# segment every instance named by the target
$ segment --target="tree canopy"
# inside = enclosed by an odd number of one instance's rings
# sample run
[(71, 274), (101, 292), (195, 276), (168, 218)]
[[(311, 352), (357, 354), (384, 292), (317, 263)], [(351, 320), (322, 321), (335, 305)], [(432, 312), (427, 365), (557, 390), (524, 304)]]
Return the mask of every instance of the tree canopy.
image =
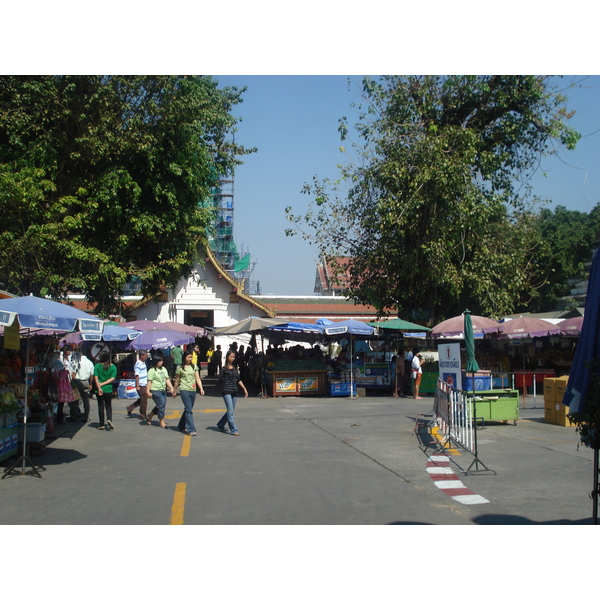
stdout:
[[(580, 136), (568, 126), (568, 118), (563, 97), (550, 88), (549, 77), (533, 76), (386, 76), (376, 80), (363, 78), (361, 116), (356, 125), (358, 160), (342, 167), (339, 182), (316, 179), (303, 190), (313, 198), (305, 215), (294, 215), (290, 206), (285, 210), (292, 224), (288, 236), (299, 232), (325, 255), (344, 255), (352, 257), (349, 297), (357, 302), (375, 305), (381, 313), (395, 312), (407, 318), (415, 309), (426, 309), (431, 321), (461, 313), (465, 308), (492, 316), (507, 314), (539, 281), (541, 267), (538, 263), (541, 240), (536, 223), (536, 212), (524, 180), (537, 168), (541, 154), (554, 152), (558, 144), (572, 149)], [(340, 119), (342, 140), (350, 135), (346, 119)]]
[(144, 294), (150, 295), (190, 274), (198, 244), (206, 235), (212, 216), (208, 208), (211, 189), (240, 162), (240, 156), (250, 152), (232, 141), (236, 120), (230, 110), (241, 101), (242, 89), (217, 87), (217, 81), (210, 77), (156, 76), (1, 76), (0, 81), (0, 241), (3, 251), (0, 258), (0, 276), (9, 291), (19, 294), (33, 293), (61, 299), (69, 292), (81, 292), (104, 313), (115, 307), (119, 291), (131, 276), (140, 277)]
[(592, 246), (598, 239), (600, 232), (600, 203), (587, 213), (567, 209), (563, 206), (558, 206), (552, 211), (544, 207), (537, 216), (537, 228), (543, 243), (538, 262), (543, 279), (538, 288), (533, 290), (529, 305), (531, 312), (546, 312), (554, 309), (560, 299), (569, 295), (571, 286), (568, 281), (585, 278), (585, 265), (592, 260)]

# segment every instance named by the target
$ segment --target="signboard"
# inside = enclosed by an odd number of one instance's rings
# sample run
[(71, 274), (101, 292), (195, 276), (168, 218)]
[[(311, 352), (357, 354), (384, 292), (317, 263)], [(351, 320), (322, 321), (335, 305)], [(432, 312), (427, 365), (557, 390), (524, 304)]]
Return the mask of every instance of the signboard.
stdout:
[(355, 368), (354, 381), (358, 387), (386, 387), (391, 385), (391, 368), (390, 363), (381, 362), (383, 363), (368, 363), (363, 366)]
[(104, 322), (98, 319), (79, 319), (79, 331), (83, 333), (100, 334), (103, 330)]
[(7, 349), (20, 350), (20, 327), (19, 323), (16, 318), (11, 325), (4, 328), (4, 348)]
[(11, 325), (15, 320), (16, 314), (16, 313), (5, 311), (0, 311), (0, 325), (7, 326)]
[(389, 363), (367, 363), (365, 365), (364, 372), (366, 376), (377, 377), (388, 377), (389, 373)]
[(462, 371), (461, 366), (460, 343), (452, 343), (450, 344), (441, 344), (438, 346), (439, 360), (439, 377), (446, 383), (455, 389), (462, 389)]
[(295, 392), (297, 391), (297, 382), (296, 378), (276, 378), (276, 392), (286, 393)]
[(298, 391), (318, 391), (318, 377), (298, 377), (297, 382), (298, 387)]

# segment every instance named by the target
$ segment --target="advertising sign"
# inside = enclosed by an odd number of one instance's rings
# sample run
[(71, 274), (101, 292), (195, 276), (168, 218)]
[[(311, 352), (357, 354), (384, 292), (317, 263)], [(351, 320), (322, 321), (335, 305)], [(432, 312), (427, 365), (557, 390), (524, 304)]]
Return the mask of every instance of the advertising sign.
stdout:
[(298, 387), (298, 391), (318, 391), (318, 377), (298, 377), (297, 382)]
[(462, 373), (461, 366), (460, 343), (452, 343), (450, 344), (441, 344), (438, 346), (439, 358), (439, 377), (449, 385), (456, 389), (462, 389)]
[(296, 378), (276, 378), (276, 391), (282, 393), (297, 392), (297, 382)]
[(4, 348), (7, 349), (20, 350), (20, 327), (19, 323), (16, 318), (11, 325), (4, 328)]

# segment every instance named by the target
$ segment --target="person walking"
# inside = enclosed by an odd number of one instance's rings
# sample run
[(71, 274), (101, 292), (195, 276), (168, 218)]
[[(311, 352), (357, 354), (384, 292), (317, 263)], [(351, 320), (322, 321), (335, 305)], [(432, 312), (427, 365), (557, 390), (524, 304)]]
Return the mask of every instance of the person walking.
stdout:
[(222, 368), (222, 355), (221, 346), (218, 344), (212, 356), (213, 368), (213, 376), (216, 375), (218, 376), (221, 372)]
[(85, 422), (89, 421), (90, 409), (90, 404), (89, 400), (90, 394), (90, 390), (94, 375), (94, 364), (82, 350), (79, 360), (75, 362), (75, 371), (72, 380), (81, 397), (83, 408), (83, 413), (80, 417), (80, 421)]
[(138, 359), (134, 365), (134, 369), (136, 390), (139, 396), (137, 400), (125, 408), (129, 417), (135, 408), (139, 406), (139, 418), (143, 420), (147, 420), (147, 404), (148, 402), (147, 379), (148, 372), (147, 367), (147, 362), (148, 354), (147, 350), (139, 350)]
[(404, 349), (399, 349), (396, 354), (395, 367), (395, 391), (392, 397), (404, 396), (404, 383), (405, 369), (404, 356), (405, 352)]
[(207, 370), (207, 376), (210, 377), (214, 376), (214, 369), (213, 365), (212, 360), (213, 353), (214, 351), (212, 347), (209, 347), (206, 352)]
[[(109, 353), (104, 352), (99, 355), (98, 362), (94, 368), (94, 378), (97, 391), (98, 412), (100, 424), (98, 429), (103, 430), (105, 429), (110, 430), (114, 429), (112, 422), (112, 407), (113, 385), (117, 375), (117, 369), (115, 365), (111, 363)], [(106, 426), (105, 423), (105, 410), (106, 412)]]
[(196, 429), (193, 417), (193, 410), (197, 389), (202, 396), (205, 393), (202, 384), (198, 367), (192, 364), (192, 354), (188, 352), (184, 352), (182, 357), (183, 363), (179, 367), (176, 372), (175, 382), (173, 390), (173, 397), (175, 397), (178, 386), (180, 394), (184, 407), (184, 411), (178, 424), (178, 429), (183, 432), (191, 436), (196, 436)]
[(421, 356), (419, 348), (413, 348), (412, 371), (412, 377), (414, 385), (414, 393), (413, 395), (414, 399), (422, 399), (419, 395), (419, 390), (422, 377), (422, 365), (425, 361)]
[(235, 367), (236, 351), (230, 348), (225, 357), (225, 363), (219, 375), (218, 381), (220, 385), (222, 395), (226, 408), (226, 412), (216, 425), (221, 432), (225, 432), (225, 424), (228, 424), (231, 435), (240, 435), (234, 421), (234, 412), (237, 399), (238, 385), (243, 390), (245, 399), (249, 396), (246, 388), (240, 377), (239, 370)]
[(172, 365), (171, 378), (175, 380), (177, 369), (182, 366), (182, 361), (183, 351), (180, 346), (174, 346), (171, 351)]
[(198, 344), (193, 345), (192, 354), (192, 364), (198, 367), (200, 352)]
[(153, 416), (158, 415), (160, 428), (166, 428), (167, 424), (164, 419), (166, 404), (166, 389), (167, 387), (173, 396), (174, 390), (167, 370), (163, 365), (164, 360), (162, 356), (156, 355), (152, 361), (152, 366), (147, 375), (147, 391), (155, 403), (155, 406), (148, 415), (146, 421), (149, 426)]

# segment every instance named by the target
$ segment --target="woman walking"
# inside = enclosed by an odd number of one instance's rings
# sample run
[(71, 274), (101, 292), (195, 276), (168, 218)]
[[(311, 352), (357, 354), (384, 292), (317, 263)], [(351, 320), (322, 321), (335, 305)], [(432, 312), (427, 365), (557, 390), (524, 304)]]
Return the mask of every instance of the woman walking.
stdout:
[[(117, 369), (115, 365), (111, 363), (109, 353), (105, 353), (100, 354), (98, 361), (94, 368), (94, 379), (97, 391), (97, 395), (98, 411), (100, 424), (98, 429), (103, 430), (105, 429), (110, 430), (114, 429), (112, 422), (112, 407), (113, 383), (117, 375)], [(106, 412), (106, 426), (105, 423), (105, 410)]]
[(166, 388), (168, 387), (171, 394), (174, 394), (174, 389), (169, 377), (168, 371), (163, 365), (164, 360), (162, 355), (157, 355), (152, 360), (152, 366), (148, 372), (147, 377), (147, 392), (152, 398), (156, 405), (148, 415), (146, 420), (149, 426), (153, 416), (158, 415), (160, 428), (166, 428), (167, 424), (164, 420), (166, 404)]
[(198, 367), (192, 363), (192, 353), (188, 352), (183, 352), (182, 363), (177, 369), (175, 373), (175, 382), (173, 390), (173, 397), (175, 397), (178, 386), (184, 407), (184, 411), (178, 424), (179, 430), (191, 436), (196, 436), (196, 430), (193, 418), (193, 409), (197, 390), (204, 396), (204, 391), (201, 380)]
[(221, 370), (218, 380), (221, 387), (221, 393), (226, 406), (226, 412), (216, 425), (221, 432), (225, 432), (225, 422), (229, 425), (230, 434), (238, 436), (240, 435), (234, 422), (234, 413), (237, 397), (237, 392), (238, 386), (242, 388), (245, 399), (249, 396), (244, 384), (241, 380), (239, 372), (234, 363), (236, 359), (236, 352), (231, 349), (226, 353), (225, 364)]

